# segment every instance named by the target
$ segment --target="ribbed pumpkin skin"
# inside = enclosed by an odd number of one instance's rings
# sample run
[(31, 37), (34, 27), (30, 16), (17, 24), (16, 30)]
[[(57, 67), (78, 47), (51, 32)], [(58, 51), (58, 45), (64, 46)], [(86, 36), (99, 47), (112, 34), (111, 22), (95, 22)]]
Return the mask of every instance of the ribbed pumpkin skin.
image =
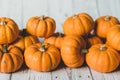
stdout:
[(101, 49), (100, 51), (100, 47), (104, 45), (103, 44), (97, 44), (95, 45), (94, 45), (89, 49), (87, 54), (86, 55), (86, 62), (90, 68), (91, 68), (97, 71), (102, 72), (110, 72), (115, 70), (119, 65), (119, 60), (120, 56), (118, 52), (112, 48), (106, 45), (105, 45), (107, 48), (107, 49), (102, 51)]
[(114, 25), (119, 24), (119, 20), (116, 18), (112, 16), (103, 16), (99, 17), (97, 20), (96, 18), (95, 25), (95, 31), (98, 36), (102, 38), (106, 38), (107, 33), (110, 28)]
[(82, 65), (84, 62), (84, 54), (81, 54), (81, 49), (85, 48), (86, 46), (85, 42), (82, 37), (70, 36), (65, 36), (63, 41), (62, 44), (61, 49), (61, 53), (62, 59), (65, 65), (69, 67), (73, 67), (72, 68), (83, 66)]
[(55, 46), (60, 49), (63, 41), (64, 39), (64, 35), (61, 33), (55, 33), (50, 37), (45, 39), (44, 42), (44, 43), (48, 43)]
[(67, 18), (64, 23), (63, 26), (63, 30), (66, 36), (67, 35), (71, 35), (84, 36), (88, 35), (90, 31), (94, 28), (94, 21), (93, 20), (88, 14), (84, 13), (80, 13), (80, 14), (75, 15)]
[(3, 48), (2, 44), (1, 46), (0, 44), (0, 72), (7, 73), (14, 72), (20, 68), (22, 66), (23, 62), (23, 57), (22, 53), (20, 49), (12, 45), (8, 46), (8, 49), (7, 47), (8, 52), (6, 53), (2, 52)]
[[(17, 25), (12, 19), (4, 17), (1, 17), (0, 20), (0, 44), (8, 44), (16, 40), (19, 34), (19, 30)], [(3, 22), (5, 23), (2, 23)]]
[(38, 44), (35, 44), (29, 47), (25, 50), (24, 56), (26, 65), (31, 69), (38, 71), (43, 71), (44, 72), (54, 70), (59, 64), (61, 59), (60, 52), (55, 46), (51, 45), (47, 45), (45, 46), (46, 50), (45, 52), (41, 52), (40, 49), (42, 47), (41, 43), (36, 43)]
[(24, 37), (23, 36), (19, 36), (18, 39), (12, 44), (18, 47), (23, 51), (28, 47), (34, 44), (39, 42), (39, 39), (38, 41), (37, 37), (31, 35)]
[(37, 16), (36, 17), (32, 17), (27, 21), (26, 28), (29, 33), (35, 36), (41, 37), (45, 37), (46, 38), (52, 35), (54, 32), (56, 28), (56, 24), (54, 20), (55, 19), (49, 18), (51, 17), (39, 16), (41, 17)]
[(17, 40), (14, 42), (13, 41), (13, 45), (17, 46), (18, 47), (23, 51), (28, 47), (33, 44), (40, 42), (39, 41), (37, 37), (29, 34), (26, 30), (27, 29), (22, 29), (24, 30), (20, 30), (19, 36)]
[(107, 34), (107, 44), (108, 44), (114, 48), (118, 50), (120, 50), (120, 44), (119, 46), (120, 42), (120, 25), (116, 25), (111, 28), (109, 30)]
[(102, 44), (103, 43), (101, 39), (100, 38), (96, 36), (93, 36), (86, 39), (87, 44), (87, 48), (89, 48), (93, 45), (101, 43)]

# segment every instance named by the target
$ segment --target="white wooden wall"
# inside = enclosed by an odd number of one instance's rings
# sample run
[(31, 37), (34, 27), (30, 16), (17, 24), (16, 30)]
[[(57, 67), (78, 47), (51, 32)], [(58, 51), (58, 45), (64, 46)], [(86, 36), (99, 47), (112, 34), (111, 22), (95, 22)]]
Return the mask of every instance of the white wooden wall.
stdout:
[(86, 12), (92, 16), (94, 20), (98, 17), (102, 15), (112, 15), (120, 19), (120, 0), (0, 0), (0, 17), (2, 16), (9, 17), (16, 21), (19, 26), (20, 29), (24, 28), (26, 24), (26, 22), (29, 18), (33, 16), (46, 15), (51, 17), (55, 19), (56, 21), (57, 26), (57, 30), (55, 31), (59, 31), (62, 32), (62, 25), (64, 21), (67, 17), (77, 13)]

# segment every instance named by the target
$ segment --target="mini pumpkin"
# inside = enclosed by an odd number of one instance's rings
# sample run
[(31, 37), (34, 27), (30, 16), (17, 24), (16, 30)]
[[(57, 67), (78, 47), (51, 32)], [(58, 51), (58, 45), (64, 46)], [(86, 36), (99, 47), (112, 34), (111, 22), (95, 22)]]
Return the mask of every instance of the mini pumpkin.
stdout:
[(119, 24), (119, 20), (115, 17), (111, 16), (103, 16), (99, 17), (97, 20), (96, 18), (95, 25), (95, 30), (97, 35), (102, 38), (106, 38), (107, 33), (111, 26), (112, 27), (114, 25)]
[(4, 17), (1, 17), (0, 20), (0, 44), (8, 44), (16, 40), (18, 36), (19, 32), (19, 29), (17, 25), (12, 19)]
[(102, 72), (110, 72), (115, 70), (119, 65), (119, 56), (120, 56), (118, 52), (114, 49), (107, 45), (103, 44), (96, 44), (94, 45), (89, 49), (87, 54), (86, 55), (86, 62), (90, 68), (91, 68), (97, 71)]
[(90, 16), (86, 13), (79, 13), (81, 14), (77, 14), (67, 18), (64, 23), (63, 26), (63, 30), (66, 36), (67, 35), (71, 35), (84, 36), (88, 35), (93, 28), (94, 28), (94, 22), (91, 16)]
[(21, 32), (18, 38), (13, 44), (14, 45), (18, 47), (23, 51), (28, 47), (33, 44), (40, 42), (39, 41), (37, 37), (29, 34), (26, 30), (27, 29), (23, 29), (22, 31), (21, 29)]
[(64, 35), (62, 33), (58, 32), (56, 33), (55, 33), (50, 37), (45, 39), (44, 42), (44, 43), (48, 43), (52, 45), (54, 45), (58, 48), (60, 49), (64, 38)]
[(24, 56), (26, 65), (31, 69), (38, 71), (43, 71), (44, 72), (54, 70), (59, 64), (61, 59), (60, 52), (55, 46), (48, 44), (44, 44), (38, 43), (36, 44), (35, 44), (29, 47), (25, 50)]
[(84, 55), (83, 53), (82, 55), (83, 51), (85, 52), (85, 50), (82, 50), (86, 47), (86, 45), (84, 39), (81, 37), (74, 36), (72, 35), (68, 35), (70, 36), (65, 36), (63, 42), (62, 41), (61, 52), (61, 56), (63, 61), (66, 66), (73, 68), (82, 66), (82, 65), (84, 62)]
[(40, 37), (45, 37), (46, 38), (52, 35), (54, 32), (56, 28), (56, 24), (54, 20), (54, 19), (51, 18), (46, 16), (38, 16), (34, 17), (31, 17), (28, 21), (26, 25), (26, 28), (29, 33), (35, 36)]
[(119, 46), (120, 42), (120, 25), (114, 25), (114, 26), (110, 28), (107, 34), (107, 44), (118, 50), (120, 50), (120, 44)]
[(86, 39), (87, 46), (85, 47), (89, 48), (93, 45), (101, 43), (102, 45), (103, 42), (98, 36), (97, 37), (93, 31), (92, 33), (90, 33)]
[(22, 53), (20, 49), (12, 45), (8, 46), (4, 45), (0, 45), (0, 72), (6, 73), (15, 72), (16, 71), (22, 66), (23, 62), (23, 57)]

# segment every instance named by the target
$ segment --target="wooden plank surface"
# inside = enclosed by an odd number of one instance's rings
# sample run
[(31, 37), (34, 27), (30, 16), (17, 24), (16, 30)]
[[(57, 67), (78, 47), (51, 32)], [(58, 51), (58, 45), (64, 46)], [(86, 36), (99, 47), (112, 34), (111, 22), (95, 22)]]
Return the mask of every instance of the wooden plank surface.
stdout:
[(13, 74), (0, 73), (0, 80), (120, 80), (120, 68), (119, 68), (113, 72), (109, 73), (101, 73), (96, 71), (92, 69), (91, 69), (85, 65), (86, 66), (83, 66), (79, 68), (69, 68), (64, 66), (57, 69), (53, 71), (49, 72), (39, 72), (32, 70), (29, 69), (24, 67), (24, 68), (21, 69), (16, 72), (12, 73)]
[[(120, 9), (119, 11), (120, 4), (120, 0), (0, 0), (0, 17), (3, 16), (12, 18), (18, 25), (20, 29), (24, 28), (28, 19), (33, 16), (46, 15), (47, 15), (55, 19), (57, 27), (56, 31), (62, 32), (62, 25), (66, 18), (74, 14), (82, 12), (86, 12), (92, 16), (94, 20), (100, 16), (105, 15), (112, 15), (116, 17), (120, 20)], [(22, 68), (16, 72), (12, 73), (13, 74), (0, 73), (0, 80), (120, 80), (120, 69), (119, 67), (116, 71), (109, 73), (103, 73), (97, 72), (93, 70), (86, 66), (86, 65), (76, 69), (68, 68), (67, 67), (63, 65), (62, 67), (59, 67), (55, 70), (51, 72), (37, 72), (29, 69), (25, 67)], [(43, 41), (42, 39), (41, 41)]]

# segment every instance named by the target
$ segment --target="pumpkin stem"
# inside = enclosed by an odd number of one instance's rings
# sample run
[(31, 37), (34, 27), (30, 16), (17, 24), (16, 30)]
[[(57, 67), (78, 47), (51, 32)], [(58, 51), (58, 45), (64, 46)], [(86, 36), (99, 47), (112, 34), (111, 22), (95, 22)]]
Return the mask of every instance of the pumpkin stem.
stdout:
[(103, 45), (100, 47), (100, 51), (104, 51), (108, 48), (104, 45)]
[(28, 31), (24, 28), (22, 31), (22, 34), (20, 34), (24, 37), (28, 35), (27, 32)]
[(39, 50), (42, 52), (45, 52), (46, 51), (45, 44), (42, 44), (42, 46)]
[(58, 35), (58, 37), (63, 37), (63, 34), (59, 32), (57, 33)]
[(86, 49), (81, 49), (81, 53), (84, 54), (88, 52), (88, 50)]
[(7, 47), (7, 45), (3, 45), (3, 50), (2, 51), (3, 53), (7, 53), (8, 52)]
[(109, 21), (110, 20), (110, 16), (107, 15), (105, 18), (105, 21)]
[(4, 26), (2, 25), (6, 25), (6, 22), (5, 21), (1, 21), (0, 24), (0, 25)]
[(40, 18), (40, 20), (44, 20), (45, 16), (43, 14)]
[(78, 17), (75, 13), (73, 16), (73, 20), (74, 19)]

